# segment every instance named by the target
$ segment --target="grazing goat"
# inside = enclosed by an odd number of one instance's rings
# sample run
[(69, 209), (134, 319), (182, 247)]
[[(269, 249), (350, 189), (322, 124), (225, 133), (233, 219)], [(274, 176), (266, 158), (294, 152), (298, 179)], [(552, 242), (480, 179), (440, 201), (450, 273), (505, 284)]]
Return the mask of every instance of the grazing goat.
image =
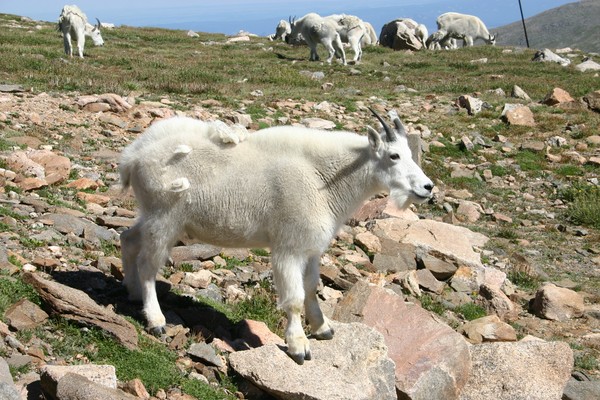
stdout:
[(423, 44), (423, 48), (427, 50), (427, 40), (429, 36), (427, 27), (423, 24), (418, 24), (416, 28), (415, 29), (415, 37)]
[(374, 46), (378, 44), (378, 37), (374, 28), (371, 23), (364, 21), (365, 29), (366, 27), (366, 32), (361, 41), (361, 46), (373, 45)]
[(443, 42), (448, 38), (463, 39), (463, 47), (467, 46), (471, 47), (478, 38), (491, 45), (495, 45), (496, 39), (496, 35), (491, 35), (483, 22), (476, 16), (469, 15), (452, 12), (448, 12), (439, 16), (436, 21), (438, 29), (434, 37), (434, 42)]
[(281, 19), (276, 27), (276, 31), (275, 34), (270, 38), (273, 40), (281, 40), (285, 41), (287, 36), (289, 35), (291, 31), (290, 24), (286, 21), (282, 19), (282, 21)]
[(359, 18), (355, 16), (343, 14), (334, 14), (323, 18), (334, 22), (337, 31), (340, 36), (342, 43), (348, 43), (354, 52), (354, 58), (353, 60), (355, 63), (361, 60), (362, 56), (362, 51), (361, 42), (367, 31), (364, 22)]
[(286, 38), (286, 42), (292, 44), (298, 44), (302, 37), (310, 49), (310, 61), (318, 61), (317, 45), (320, 43), (327, 49), (329, 56), (327, 59), (327, 63), (331, 64), (334, 55), (342, 59), (343, 65), (346, 65), (346, 58), (340, 35), (337, 31), (337, 26), (333, 21), (325, 19), (316, 13), (310, 13), (297, 20), (289, 18), (291, 32)]
[(95, 26), (88, 23), (86, 15), (75, 5), (65, 5), (62, 10), (58, 22), (58, 29), (63, 33), (64, 49), (66, 54), (72, 57), (73, 51), (71, 41), (71, 36), (76, 39), (79, 57), (83, 59), (83, 54), (86, 35), (92, 38), (94, 45), (101, 47), (104, 43), (100, 30), (101, 25), (100, 21), (96, 18), (97, 22)]
[(273, 274), (280, 305), (287, 315), (285, 338), (290, 356), (299, 364), (311, 358), (309, 343), (302, 326), (301, 312), (303, 308), (313, 336), (318, 339), (331, 339), (334, 331), (320, 309), (317, 298), (320, 258), (340, 227), (358, 206), (373, 195), (387, 190), (395, 206), (402, 208), (425, 201), (430, 197), (434, 185), (413, 160), (404, 128), (398, 117), (394, 119), (395, 131), (376, 113), (386, 132), (380, 133), (368, 126), (367, 137), (348, 132), (329, 132), (299, 127), (272, 127), (248, 135), (246, 139), (237, 143), (224, 143), (214, 125), (189, 118), (177, 117), (155, 123), (122, 152), (119, 168), (123, 188), (132, 187), (139, 205), (139, 219), (133, 227), (121, 234), (124, 282), (131, 300), (142, 300), (148, 328), (154, 334), (163, 332), (166, 322), (159, 305), (155, 287), (156, 274), (167, 260), (171, 249), (183, 233), (209, 244), (226, 247), (270, 247)]

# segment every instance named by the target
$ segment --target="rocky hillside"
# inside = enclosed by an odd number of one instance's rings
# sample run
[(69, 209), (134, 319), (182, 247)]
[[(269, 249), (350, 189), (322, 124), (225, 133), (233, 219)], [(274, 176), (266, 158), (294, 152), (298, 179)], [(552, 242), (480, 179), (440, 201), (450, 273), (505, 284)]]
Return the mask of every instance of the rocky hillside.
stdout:
[[(520, 48), (483, 46), (453, 51), (411, 53), (367, 47), (360, 64), (346, 66), (308, 61), (308, 49), (255, 37), (229, 37), (153, 29), (121, 28), (105, 32), (105, 47), (86, 47), (84, 60), (63, 57), (61, 38), (51, 25), (10, 16), (0, 16), (0, 270), (0, 398), (113, 399), (368, 399), (597, 398), (600, 393), (600, 186), (600, 94), (597, 87), (599, 66), (578, 50), (540, 54)], [(437, 186), (432, 201), (402, 212), (390, 206), (384, 193), (371, 199), (344, 224), (321, 259), (319, 300), (325, 314), (334, 321), (334, 339), (310, 342), (313, 358), (299, 365), (286, 355), (282, 338), (285, 317), (275, 305), (269, 249), (232, 249), (209, 246), (182, 236), (159, 275), (157, 287), (168, 329), (160, 338), (146, 333), (140, 304), (128, 301), (124, 288), (119, 236), (136, 222), (136, 201), (130, 192), (122, 193), (117, 172), (120, 152), (153, 122), (179, 115), (243, 126), (250, 134), (267, 126), (300, 125), (328, 131), (342, 128), (364, 135), (367, 125), (378, 126), (367, 107), (382, 113), (396, 109), (407, 128), (416, 158)]]
[[(600, 3), (595, 0), (582, 0), (558, 7), (541, 13), (525, 20), (530, 47), (539, 49), (544, 48), (561, 48), (568, 47), (581, 49), (590, 52), (600, 52), (600, 26), (597, 22), (600, 17)], [(492, 29), (493, 32), (498, 34), (498, 44), (524, 46), (526, 45), (522, 22), (518, 21), (510, 24)]]

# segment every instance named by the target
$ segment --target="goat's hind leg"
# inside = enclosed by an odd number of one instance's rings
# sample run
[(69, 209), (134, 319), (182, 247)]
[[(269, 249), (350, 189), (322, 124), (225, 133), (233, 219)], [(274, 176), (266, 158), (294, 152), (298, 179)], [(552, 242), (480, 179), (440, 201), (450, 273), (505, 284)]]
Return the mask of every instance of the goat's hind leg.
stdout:
[(140, 220), (131, 228), (125, 231), (120, 235), (122, 262), (124, 278), (122, 283), (127, 289), (130, 301), (142, 301), (141, 283), (139, 278), (137, 260), (140, 249), (140, 226), (142, 222)]
[(317, 295), (317, 289), (319, 281), (319, 269), (320, 257), (316, 256), (312, 256), (309, 260), (306, 268), (304, 272), (305, 308), (306, 317), (311, 328), (311, 333), (313, 337), (319, 340), (328, 340), (333, 339), (334, 331), (328, 320), (323, 314), (318, 302)]

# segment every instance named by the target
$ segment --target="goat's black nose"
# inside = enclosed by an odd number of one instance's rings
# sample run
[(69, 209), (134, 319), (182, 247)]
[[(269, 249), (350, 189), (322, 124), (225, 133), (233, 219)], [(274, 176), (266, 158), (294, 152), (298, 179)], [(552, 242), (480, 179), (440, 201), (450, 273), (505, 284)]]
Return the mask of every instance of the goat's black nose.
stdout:
[(433, 183), (429, 183), (425, 185), (424, 188), (429, 191), (432, 191), (434, 187), (434, 184)]

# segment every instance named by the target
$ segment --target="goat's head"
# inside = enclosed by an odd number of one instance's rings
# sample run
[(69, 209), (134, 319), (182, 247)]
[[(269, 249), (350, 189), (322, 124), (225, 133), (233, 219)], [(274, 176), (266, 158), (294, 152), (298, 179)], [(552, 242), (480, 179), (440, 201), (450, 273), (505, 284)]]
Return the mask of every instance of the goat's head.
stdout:
[(96, 17), (97, 23), (97, 24), (93, 26), (93, 28), (90, 33), (90, 36), (95, 46), (103, 46), (104, 42), (102, 37), (101, 34), (100, 27), (101, 29), (101, 24), (100, 20)]
[(426, 201), (431, 197), (434, 184), (424, 173), (413, 159), (406, 132), (402, 123), (396, 114), (393, 118), (395, 129), (391, 128), (375, 110), (370, 109), (382, 125), (385, 131), (381, 134), (371, 127), (367, 127), (372, 154), (377, 163), (377, 179), (390, 191), (390, 197), (396, 206), (402, 209), (406, 208), (412, 203), (421, 203)]
[(289, 23), (289, 31), (285, 37), (286, 43), (291, 44), (298, 44), (302, 42), (301, 28), (297, 20), (295, 15), (293, 18), (290, 15), (288, 19)]
[(488, 43), (491, 45), (495, 45), (496, 44), (497, 34), (490, 34), (488, 39)]

